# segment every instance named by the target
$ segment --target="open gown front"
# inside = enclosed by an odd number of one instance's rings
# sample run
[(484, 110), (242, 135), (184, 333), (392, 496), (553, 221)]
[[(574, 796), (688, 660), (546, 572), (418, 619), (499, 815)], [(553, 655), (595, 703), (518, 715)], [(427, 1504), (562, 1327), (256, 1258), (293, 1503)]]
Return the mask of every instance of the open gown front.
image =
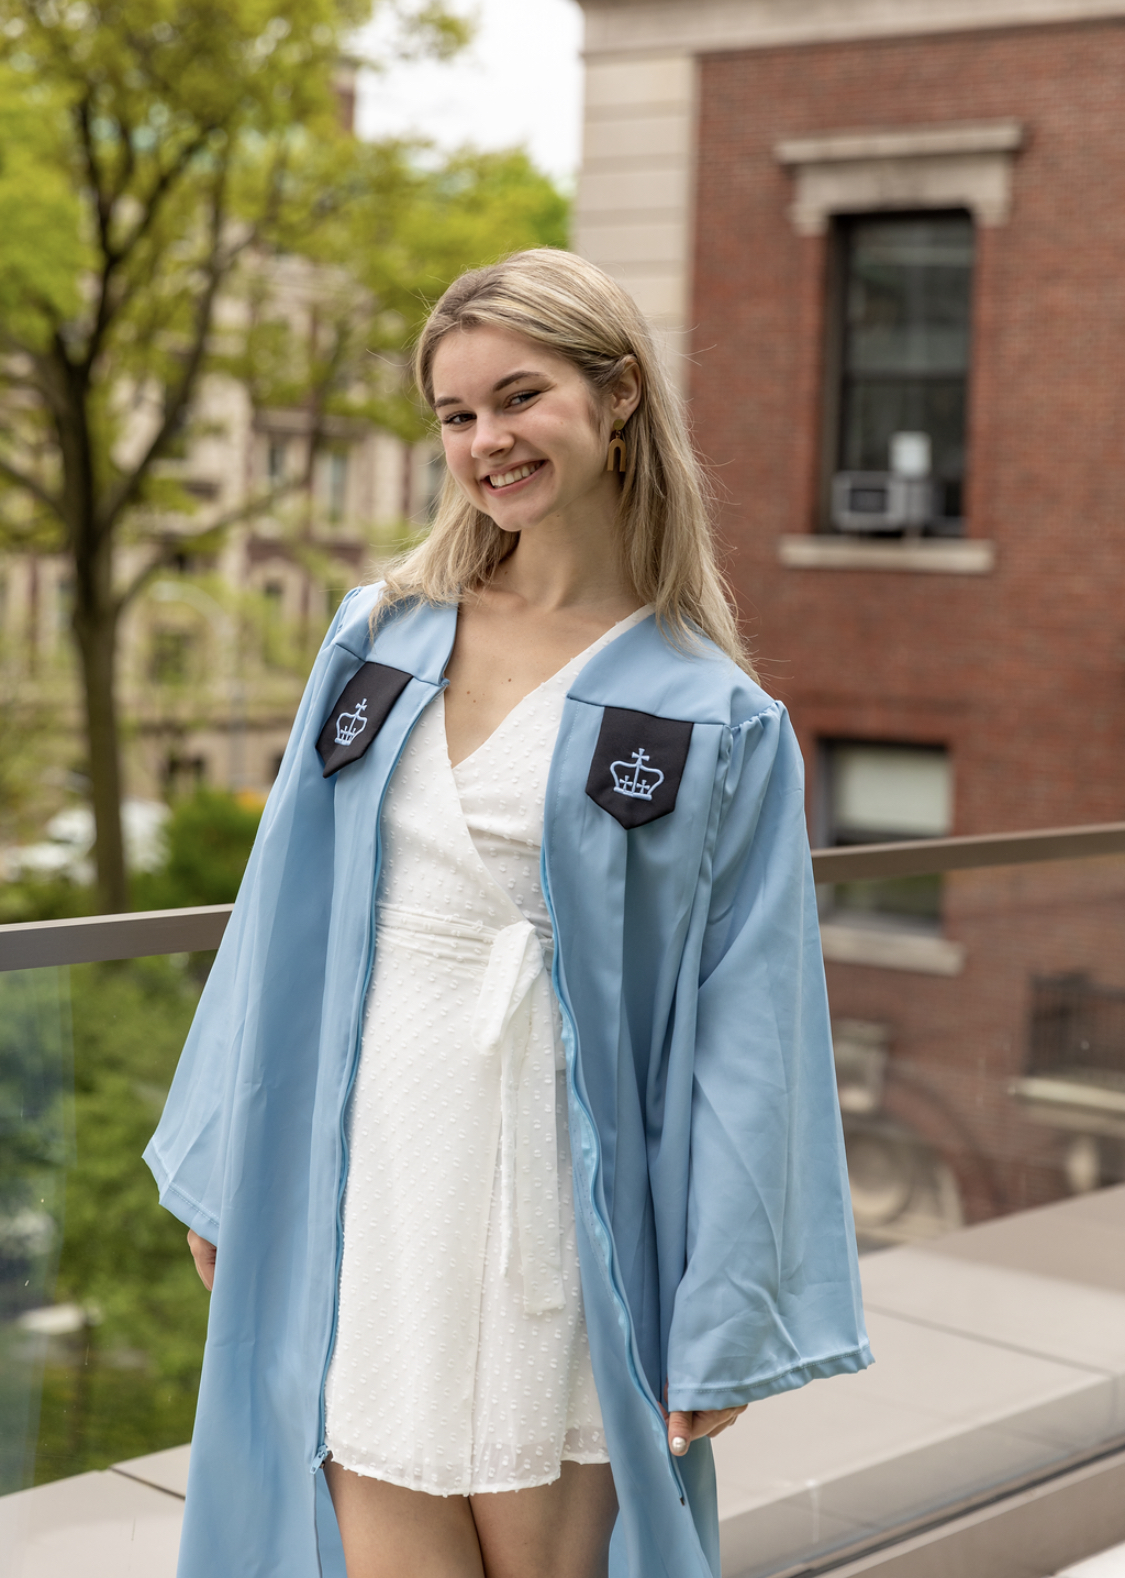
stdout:
[(518, 704), (483, 745), (455, 769), (449, 765), (441, 697), (422, 713), (390, 783), (382, 811), (383, 864), (377, 895), (376, 957), (366, 1004), (361, 1054), (348, 1112), (348, 1150), (337, 1331), (326, 1389), (326, 1444), (341, 1466), (408, 1488), (440, 1495), (509, 1491), (552, 1482), (562, 1461), (608, 1462), (584, 1322), (575, 1229), (561, 1028), (549, 971), (554, 938), (538, 877), (546, 781), (567, 687), (594, 653), (648, 615), (644, 609), (620, 623)]

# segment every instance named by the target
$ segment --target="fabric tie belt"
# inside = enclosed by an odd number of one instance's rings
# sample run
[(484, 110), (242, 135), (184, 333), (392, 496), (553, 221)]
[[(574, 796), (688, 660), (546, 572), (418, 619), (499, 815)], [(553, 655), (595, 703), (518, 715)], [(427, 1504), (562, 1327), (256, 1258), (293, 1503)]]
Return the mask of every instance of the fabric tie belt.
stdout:
[(451, 946), (463, 961), (467, 945), (474, 952), (487, 948), (487, 963), (471, 1026), (473, 1047), (483, 1057), (499, 1059), (501, 1094), (501, 1222), (503, 1274), (508, 1277), (517, 1238), (523, 1285), (523, 1306), (527, 1315), (539, 1315), (565, 1308), (562, 1276), (556, 1114), (556, 1040), (554, 995), (537, 931), (525, 920), (505, 927), (490, 939), (463, 926), (442, 927), (439, 941), (433, 919), (416, 917), (390, 906), (379, 906), (380, 933), (387, 939), (435, 952)]

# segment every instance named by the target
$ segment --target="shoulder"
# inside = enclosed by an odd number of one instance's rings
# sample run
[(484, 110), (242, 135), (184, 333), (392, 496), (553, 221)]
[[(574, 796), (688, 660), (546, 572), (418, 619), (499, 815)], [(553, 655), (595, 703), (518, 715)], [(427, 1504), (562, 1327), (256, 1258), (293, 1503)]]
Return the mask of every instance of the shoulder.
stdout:
[(327, 639), (329, 643), (342, 646), (362, 657), (370, 645), (373, 619), (383, 595), (385, 582), (379, 581), (353, 588), (345, 595), (331, 625)]
[(570, 696), (592, 704), (632, 709), (668, 717), (735, 728), (784, 715), (784, 708), (701, 632), (680, 644), (651, 617), (620, 636), (587, 664), (571, 687)]

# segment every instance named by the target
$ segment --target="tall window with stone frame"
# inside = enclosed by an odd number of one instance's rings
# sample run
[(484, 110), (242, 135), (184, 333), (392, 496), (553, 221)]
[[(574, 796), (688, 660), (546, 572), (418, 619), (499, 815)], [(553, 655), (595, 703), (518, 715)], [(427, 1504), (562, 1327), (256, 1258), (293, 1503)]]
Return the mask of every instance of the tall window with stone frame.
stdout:
[(957, 536), (962, 533), (966, 474), (966, 422), (971, 352), (974, 228), (967, 212), (878, 213), (837, 218), (831, 238), (829, 337), (826, 372), (822, 514), (823, 529), (861, 534)]

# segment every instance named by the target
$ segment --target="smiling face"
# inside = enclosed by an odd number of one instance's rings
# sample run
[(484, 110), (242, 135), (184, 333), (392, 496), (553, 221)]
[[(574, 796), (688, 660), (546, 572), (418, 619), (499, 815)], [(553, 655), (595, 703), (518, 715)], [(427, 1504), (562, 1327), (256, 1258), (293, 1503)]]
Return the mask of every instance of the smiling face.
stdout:
[(629, 368), (619, 388), (599, 399), (573, 364), (522, 335), (490, 325), (452, 331), (438, 344), (433, 363), (434, 402), (450, 472), (471, 502), (505, 531), (520, 533), (550, 516), (565, 517), (592, 509), (614, 513), (619, 493), (619, 479), (606, 471), (607, 438), (615, 418), (626, 419), (638, 403), (640, 391), (635, 369)]

